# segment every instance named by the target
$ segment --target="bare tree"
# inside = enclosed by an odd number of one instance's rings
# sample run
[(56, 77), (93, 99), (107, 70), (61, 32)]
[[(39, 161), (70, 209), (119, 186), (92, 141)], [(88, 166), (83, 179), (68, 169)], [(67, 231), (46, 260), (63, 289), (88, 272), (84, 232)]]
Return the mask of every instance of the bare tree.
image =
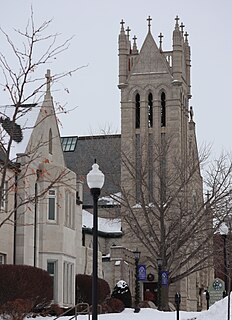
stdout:
[[(55, 61), (56, 57), (68, 49), (72, 38), (70, 38), (63, 42), (59, 43), (59, 34), (49, 34), (49, 27), (52, 21), (45, 21), (39, 26), (35, 26), (33, 10), (31, 8), (31, 15), (27, 24), (25, 30), (14, 30), (14, 34), (11, 35), (0, 28), (1, 35), (5, 38), (5, 43), (6, 53), (0, 52), (0, 85), (7, 96), (9, 103), (1, 107), (0, 111), (1, 149), (1, 159), (0, 200), (2, 207), (7, 196), (18, 192), (20, 181), (16, 177), (29, 181), (31, 177), (36, 181), (43, 176), (49, 182), (44, 189), (24, 196), (17, 204), (17, 207), (9, 207), (1, 211), (0, 220), (0, 227), (9, 222), (14, 222), (15, 218), (14, 214), (18, 207), (37, 202), (39, 196), (43, 198), (49, 189), (56, 184), (63, 183), (68, 183), (68, 179), (69, 170), (65, 170), (58, 172), (52, 177), (51, 173), (44, 167), (31, 171), (30, 167), (40, 156), (39, 150), (45, 145), (49, 145), (50, 141), (42, 141), (38, 136), (38, 141), (34, 145), (27, 149), (27, 153), (24, 158), (24, 163), (17, 163), (19, 159), (15, 154), (16, 145), (25, 139), (36, 126), (41, 126), (44, 119), (55, 116), (59, 113), (65, 111), (63, 107), (59, 106), (55, 114), (52, 112), (44, 115), (42, 120), (33, 125), (28, 123), (27, 119), (33, 118), (40, 108), (39, 105), (46, 90), (50, 89), (50, 84), (55, 82), (68, 75), (70, 76), (79, 68), (52, 75), (46, 74), (47, 80), (39, 74), (47, 64)], [(49, 159), (44, 158), (44, 163), (49, 162)], [(49, 170), (52, 171), (52, 165), (50, 164)], [(53, 136), (51, 139), (58, 138)]]

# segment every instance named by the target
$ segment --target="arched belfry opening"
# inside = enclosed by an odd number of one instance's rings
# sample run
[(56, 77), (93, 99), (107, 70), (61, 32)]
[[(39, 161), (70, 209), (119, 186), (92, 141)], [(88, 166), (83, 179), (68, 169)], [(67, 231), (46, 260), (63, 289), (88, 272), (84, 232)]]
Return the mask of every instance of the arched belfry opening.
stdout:
[(135, 126), (136, 128), (140, 128), (140, 95), (137, 93), (135, 97)]
[(165, 127), (166, 125), (166, 96), (164, 92), (162, 92), (161, 95), (161, 127)]
[(153, 97), (152, 93), (149, 93), (148, 96), (148, 127), (151, 128), (153, 127)]

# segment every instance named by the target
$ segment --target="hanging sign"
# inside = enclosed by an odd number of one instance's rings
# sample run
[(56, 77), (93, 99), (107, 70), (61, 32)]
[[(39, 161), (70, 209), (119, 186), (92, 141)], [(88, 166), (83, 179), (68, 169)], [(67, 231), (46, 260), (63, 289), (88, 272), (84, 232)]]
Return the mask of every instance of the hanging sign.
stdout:
[(142, 281), (146, 280), (146, 265), (138, 265), (138, 280)]
[(168, 272), (166, 271), (161, 271), (161, 285), (164, 286), (168, 286)]

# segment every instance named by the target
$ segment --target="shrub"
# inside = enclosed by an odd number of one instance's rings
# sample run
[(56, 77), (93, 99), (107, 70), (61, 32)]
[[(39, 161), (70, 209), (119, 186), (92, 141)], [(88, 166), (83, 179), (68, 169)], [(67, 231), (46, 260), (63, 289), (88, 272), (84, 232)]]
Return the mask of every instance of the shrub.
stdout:
[[(90, 275), (79, 274), (77, 275), (76, 276), (76, 302), (83, 302), (87, 303), (91, 305), (92, 303), (92, 276)], [(98, 303), (101, 304), (106, 298), (106, 297), (110, 295), (110, 289), (109, 285), (104, 279), (98, 278)]]
[(114, 298), (121, 300), (125, 306), (125, 307), (130, 308), (132, 305), (132, 299), (130, 290), (127, 284), (124, 280), (120, 280), (116, 285), (113, 290), (111, 297)]
[(121, 300), (114, 298), (110, 297), (112, 298), (107, 299), (103, 305), (102, 304), (102, 309), (103, 313), (118, 313), (122, 312), (125, 308), (125, 306), (123, 302)]
[[(48, 272), (41, 269), (30, 266), (20, 265), (0, 265), (0, 300), (1, 314), (6, 317), (7, 312), (12, 319), (20, 319), (20, 315), (27, 314), (33, 310), (37, 312), (50, 305), (53, 295), (52, 280)], [(10, 304), (12, 308), (11, 317), (10, 315)], [(13, 315), (14, 311), (17, 315)]]
[(23, 320), (26, 316), (30, 314), (33, 307), (33, 302), (27, 299), (17, 299), (13, 301), (9, 301), (0, 306), (0, 313), (2, 318), (6, 320), (10, 319), (15, 320)]

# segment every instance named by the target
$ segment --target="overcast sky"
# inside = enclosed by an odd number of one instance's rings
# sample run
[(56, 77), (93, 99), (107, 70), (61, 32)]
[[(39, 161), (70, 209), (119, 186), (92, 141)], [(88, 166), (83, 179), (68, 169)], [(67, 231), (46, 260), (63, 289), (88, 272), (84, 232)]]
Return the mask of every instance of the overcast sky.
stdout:
[(196, 123), (198, 141), (199, 145), (204, 142), (213, 144), (213, 149), (219, 152), (222, 148), (228, 151), (232, 151), (231, 133), (231, 114), (232, 65), (231, 61), (232, 49), (232, 0), (174, 0), (159, 1), (149, 0), (53, 0), (10, 0), (2, 2), (0, 14), (0, 26), (11, 34), (13, 27), (24, 29), (30, 14), (31, 4), (33, 7), (36, 26), (45, 20), (53, 19), (49, 29), (50, 33), (61, 33), (61, 39), (66, 39), (74, 35), (70, 48), (50, 65), (44, 66), (44, 74), (49, 67), (53, 73), (60, 72), (78, 67), (85, 66), (72, 76), (62, 80), (60, 84), (53, 87), (53, 94), (54, 100), (66, 105), (70, 109), (77, 107), (74, 111), (62, 117), (61, 135), (81, 135), (98, 134), (103, 130), (113, 133), (120, 132), (120, 93), (117, 87), (118, 79), (118, 37), (121, 19), (125, 20), (125, 27), (130, 26), (132, 38), (136, 34), (139, 50), (147, 33), (147, 18), (149, 14), (152, 18), (152, 35), (157, 42), (160, 31), (164, 34), (163, 43), (164, 50), (172, 50), (172, 33), (174, 28), (175, 16), (179, 14), (180, 22), (184, 23), (185, 29), (189, 34), (192, 56), (192, 95), (191, 104), (194, 109), (194, 119)]

